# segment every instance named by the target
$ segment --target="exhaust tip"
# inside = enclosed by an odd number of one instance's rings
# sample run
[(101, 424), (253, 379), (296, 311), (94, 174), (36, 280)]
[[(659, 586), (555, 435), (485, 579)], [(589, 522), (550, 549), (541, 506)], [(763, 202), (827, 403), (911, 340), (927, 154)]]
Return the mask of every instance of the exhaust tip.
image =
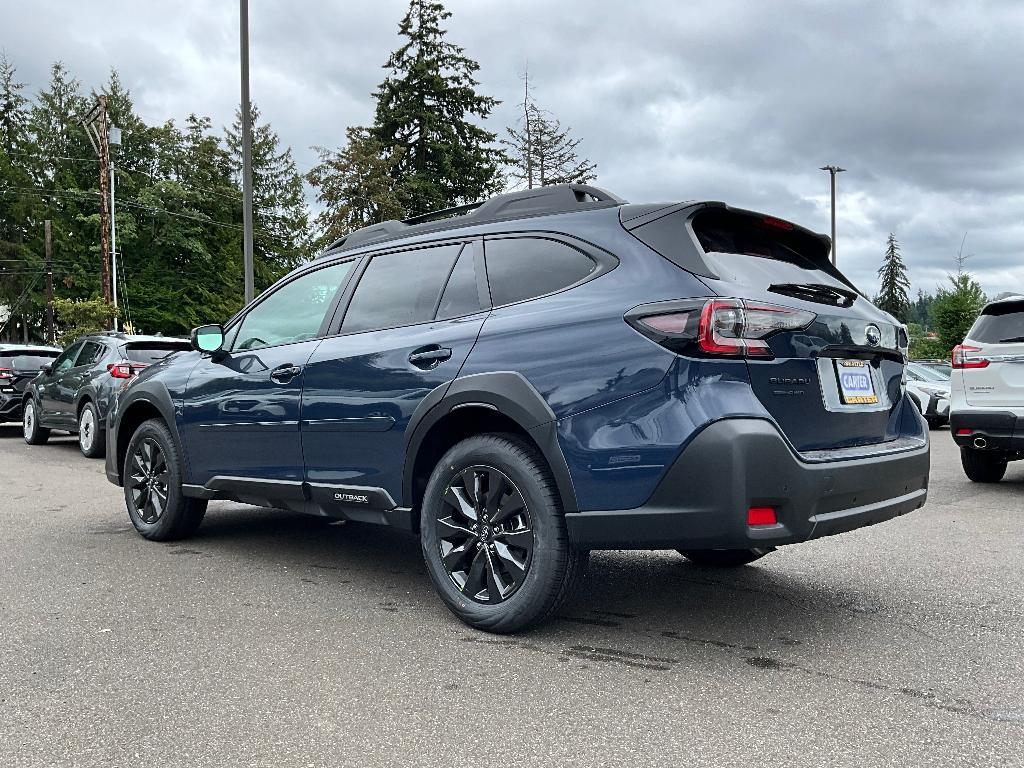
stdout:
[(973, 443), (974, 447), (979, 449), (983, 449), (987, 447), (987, 440), (983, 437), (978, 437), (974, 438)]

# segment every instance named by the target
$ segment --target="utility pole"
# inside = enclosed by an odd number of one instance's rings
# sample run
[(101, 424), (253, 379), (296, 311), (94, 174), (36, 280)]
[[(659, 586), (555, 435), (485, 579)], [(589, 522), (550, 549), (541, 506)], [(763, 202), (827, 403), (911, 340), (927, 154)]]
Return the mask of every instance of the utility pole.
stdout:
[[(109, 165), (110, 209), (111, 270), (112, 293), (114, 313), (113, 322), (113, 327), (115, 331), (119, 330), (118, 307), (118, 283), (117, 260), (116, 227), (115, 202), (115, 169), (112, 156)], [(121, 145), (121, 129), (115, 126), (110, 126), (108, 136), (108, 147)]]
[(252, 152), (251, 113), (249, 86), (248, 0), (240, 0), (240, 41), (241, 75), (241, 118), (242, 140), (243, 231), (244, 273), (244, 296), (245, 304), (250, 303), (254, 297), (253, 228)]
[(109, 197), (109, 140), (107, 120), (107, 100), (105, 95), (99, 95), (95, 106), (81, 121), (100, 162), (100, 224), (103, 298), (108, 305), (112, 303), (110, 265), (110, 249), (109, 234), (110, 220)]
[(44, 223), (44, 244), (45, 264), (47, 277), (46, 292), (46, 343), (53, 344), (55, 339), (54, 328), (53, 295), (52, 243), (51, 236), (51, 220), (47, 219)]
[(831, 192), (831, 237), (832, 243), (831, 254), (831, 258), (833, 265), (837, 264), (836, 224), (836, 175), (847, 170), (835, 165), (826, 165), (819, 169), (830, 172)]

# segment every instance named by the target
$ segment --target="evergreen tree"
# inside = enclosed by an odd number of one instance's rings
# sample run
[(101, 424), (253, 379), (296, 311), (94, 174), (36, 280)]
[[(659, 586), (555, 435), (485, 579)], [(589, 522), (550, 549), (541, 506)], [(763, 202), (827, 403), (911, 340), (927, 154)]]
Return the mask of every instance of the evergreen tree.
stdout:
[[(307, 233), (309, 221), (302, 180), (289, 147), (282, 148), (277, 134), (268, 123), (261, 123), (259, 109), (253, 103), (251, 116), (252, 142), (254, 262), (257, 291), (267, 287), (279, 277), (308, 258), (310, 254)], [(241, 188), (242, 145), (241, 132), (241, 117), (239, 109), (232, 127), (227, 130), (225, 139), (236, 183)]]
[(390, 72), (375, 93), (378, 104), (372, 134), (385, 147), (398, 146), (402, 151), (392, 174), (399, 183), (399, 198), (406, 211), (413, 215), (474, 201), (494, 193), (501, 188), (499, 169), (502, 154), (493, 144), (497, 136), (473, 122), (472, 118), (485, 119), (499, 102), (478, 92), (475, 76), (479, 64), (466, 56), (462, 48), (447, 41), (441, 23), (452, 15), (434, 0), (411, 0), (409, 8), (399, 25), (399, 34), (406, 40), (390, 57), (384, 67)]
[(25, 86), (16, 80), (16, 67), (4, 56), (0, 56), (0, 304), (12, 307), (20, 298), (26, 287), (34, 261), (31, 252), (26, 246), (28, 216), (36, 199), (25, 191), (31, 187), (32, 179), (25, 168), (26, 158), (32, 154), (28, 129), (28, 100), (22, 93)]
[(933, 321), (946, 355), (950, 353), (953, 347), (963, 341), (987, 300), (979, 283), (967, 272), (963, 270), (963, 261), (961, 257), (958, 261), (958, 272), (949, 276), (950, 288), (939, 287), (932, 306)]
[(585, 183), (596, 178), (596, 165), (585, 158), (581, 159), (576, 151), (582, 139), (571, 137), (571, 128), (565, 128), (547, 111), (540, 108), (530, 95), (528, 72), (524, 77), (524, 96), (521, 116), (516, 127), (506, 128), (507, 138), (501, 142), (508, 147), (509, 175), (513, 181), (528, 188), (563, 183)]
[(899, 246), (894, 235), (889, 233), (886, 251), (882, 265), (878, 271), (878, 275), (881, 279), (880, 291), (875, 300), (877, 306), (895, 317), (902, 322), (907, 322), (910, 302), (908, 293), (910, 286), (905, 265), (902, 259)]
[(317, 146), (320, 161), (307, 175), (308, 182), (316, 189), (317, 201), (324, 207), (314, 222), (319, 235), (314, 242), (315, 250), (321, 250), (349, 232), (364, 226), (386, 220), (403, 218), (405, 214), (398, 196), (398, 185), (392, 174), (401, 156), (401, 150), (397, 147), (385, 148), (365, 127), (351, 127), (346, 130), (347, 143), (345, 147), (333, 151)]

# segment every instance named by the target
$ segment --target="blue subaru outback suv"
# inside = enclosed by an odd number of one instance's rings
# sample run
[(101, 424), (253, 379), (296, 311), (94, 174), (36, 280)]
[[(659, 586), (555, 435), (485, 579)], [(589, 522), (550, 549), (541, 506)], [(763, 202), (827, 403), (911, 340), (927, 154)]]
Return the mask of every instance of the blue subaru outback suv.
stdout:
[(595, 186), (564, 185), (501, 195), (480, 204), (357, 230), (270, 288), (223, 326), (205, 326), (192, 332), (194, 351), (148, 367), (121, 395), (108, 430), (107, 475), (123, 488), (130, 520), (143, 536), (157, 541), (188, 536), (201, 524), (209, 500), (222, 499), (398, 527), (418, 533), (430, 578), (448, 609), (474, 627), (496, 632), (518, 631), (545, 619), (573, 591), (592, 549), (674, 549), (701, 566), (736, 566), (761, 558), (776, 548), (888, 520), (925, 504), (929, 466), (928, 428), (904, 390), (905, 337), (893, 318), (877, 309), (829, 262), (830, 239), (780, 219), (714, 202), (633, 205)]

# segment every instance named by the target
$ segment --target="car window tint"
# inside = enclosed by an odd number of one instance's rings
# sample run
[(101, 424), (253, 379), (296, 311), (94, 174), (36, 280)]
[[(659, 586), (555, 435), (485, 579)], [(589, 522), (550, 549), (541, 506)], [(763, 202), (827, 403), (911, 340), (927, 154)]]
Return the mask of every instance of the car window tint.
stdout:
[(347, 261), (307, 273), (294, 279), (280, 287), (254, 307), (244, 318), (232, 349), (237, 350), (249, 350), (315, 338), (333, 298), (352, 268), (353, 262)]
[(471, 314), (482, 309), (477, 284), (473, 247), (466, 247), (459, 258), (443, 292), (437, 315), (437, 319), (446, 319)]
[(493, 305), (498, 306), (528, 299), (554, 292), (581, 281), (594, 271), (597, 265), (594, 261), (577, 249), (557, 241), (537, 238), (510, 238), (486, 241), (485, 254), (488, 279)]
[(1024, 304), (1017, 302), (1001, 302), (988, 306), (982, 315), (978, 317), (974, 326), (968, 334), (969, 339), (985, 343), (1016, 343), (1024, 341)]
[(432, 320), (442, 287), (462, 246), (448, 245), (380, 255), (372, 259), (359, 282), (345, 316), (342, 327), (343, 333), (397, 327)]
[(82, 346), (82, 342), (77, 342), (66, 350), (54, 361), (52, 371), (54, 373), (59, 373), (71, 367)]
[(75, 362), (76, 367), (80, 366), (91, 365), (101, 358), (105, 349), (103, 345), (96, 342), (89, 341), (84, 343), (83, 347)]

